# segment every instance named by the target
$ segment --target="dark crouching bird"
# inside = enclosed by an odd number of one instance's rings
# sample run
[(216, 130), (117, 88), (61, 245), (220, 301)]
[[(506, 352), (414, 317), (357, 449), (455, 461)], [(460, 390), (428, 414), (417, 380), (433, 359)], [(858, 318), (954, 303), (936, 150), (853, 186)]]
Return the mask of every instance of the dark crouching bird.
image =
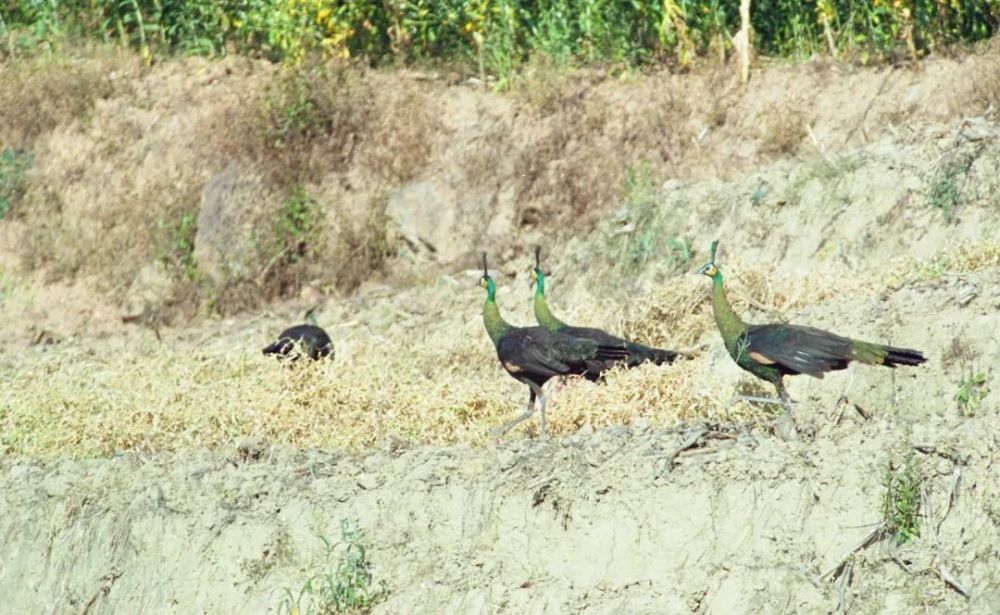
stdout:
[[(894, 368), (899, 365), (920, 365), (927, 360), (920, 351), (855, 340), (837, 335), (817, 328), (786, 324), (750, 325), (742, 321), (732, 308), (725, 294), (722, 274), (715, 262), (718, 240), (711, 245), (711, 261), (697, 271), (713, 279), (712, 303), (715, 320), (729, 354), (741, 368), (774, 385), (782, 403), (789, 410), (791, 406), (791, 400), (783, 383), (783, 376), (805, 374), (822, 379), (825, 372), (845, 369), (851, 361)], [(777, 400), (749, 398), (753, 401), (777, 402)]]
[(316, 308), (312, 308), (306, 314), (305, 318), (310, 324), (297, 325), (283, 330), (279, 335), (277, 340), (263, 349), (263, 355), (274, 354), (280, 359), (286, 358), (294, 362), (303, 355), (315, 360), (334, 357), (334, 351), (332, 341), (326, 332), (316, 324), (313, 314)]
[(494, 436), (499, 437), (521, 422), (529, 418), (534, 411), (536, 397), (539, 401), (539, 407), (542, 438), (547, 436), (545, 409), (547, 401), (541, 387), (552, 377), (575, 374), (580, 375), (596, 370), (599, 364), (626, 359), (628, 352), (623, 345), (605, 344), (552, 331), (540, 326), (516, 327), (506, 322), (502, 317), (496, 302), (496, 289), (494, 281), (488, 274), (486, 256), (483, 252), (483, 274), (479, 284), (488, 292), (483, 311), (483, 318), (486, 330), (495, 347), (498, 358), (505, 370), (515, 379), (528, 386), (530, 390), (528, 406), (525, 412), (493, 432)]
[[(624, 363), (629, 367), (634, 367), (646, 362), (651, 362), (657, 365), (672, 363), (678, 356), (676, 351), (656, 348), (629, 341), (596, 328), (579, 327), (566, 324), (553, 315), (547, 303), (545, 295), (545, 276), (540, 267), (540, 247), (535, 247), (535, 266), (531, 273), (532, 279), (536, 286), (534, 298), (534, 313), (538, 324), (550, 331), (570, 335), (574, 337), (592, 340), (602, 345), (624, 346), (628, 353)], [(585, 375), (588, 379), (595, 380), (612, 367), (617, 361), (593, 362), (594, 370), (588, 371)]]

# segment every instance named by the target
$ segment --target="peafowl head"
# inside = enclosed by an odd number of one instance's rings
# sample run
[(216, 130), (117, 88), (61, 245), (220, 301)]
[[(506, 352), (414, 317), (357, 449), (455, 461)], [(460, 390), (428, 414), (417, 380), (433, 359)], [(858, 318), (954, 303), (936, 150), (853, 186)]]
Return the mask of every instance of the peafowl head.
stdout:
[(711, 245), (711, 261), (703, 266), (696, 272), (702, 274), (714, 279), (718, 276), (722, 276), (720, 271), (715, 263), (717, 248), (719, 242), (716, 239)]
[(539, 293), (544, 294), (544, 289), (545, 275), (540, 267), (540, 246), (536, 246), (534, 251), (535, 253), (535, 266), (531, 273), (531, 286), (537, 284)]
[(482, 253), (483, 275), (480, 279), (479, 284), (482, 288), (486, 289), (488, 293), (488, 297), (493, 298), (495, 295), (495, 284), (492, 278), (489, 276), (487, 268), (487, 255), (485, 251)]

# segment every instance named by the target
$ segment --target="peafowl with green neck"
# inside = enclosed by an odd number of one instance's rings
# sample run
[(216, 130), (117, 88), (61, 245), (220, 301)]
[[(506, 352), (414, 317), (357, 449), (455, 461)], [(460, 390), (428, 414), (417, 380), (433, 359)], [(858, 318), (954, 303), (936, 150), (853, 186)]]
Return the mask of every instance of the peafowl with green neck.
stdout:
[[(846, 338), (817, 328), (786, 324), (751, 325), (742, 321), (730, 305), (724, 289), (722, 272), (715, 263), (718, 239), (711, 244), (711, 261), (697, 271), (713, 280), (712, 305), (715, 320), (729, 354), (741, 368), (774, 385), (780, 398), (780, 403), (789, 409), (792, 401), (783, 383), (784, 376), (805, 374), (822, 379), (825, 372), (845, 369), (851, 361), (894, 368), (901, 365), (918, 366), (927, 360), (920, 351), (889, 346)], [(779, 403), (777, 399), (745, 398), (752, 402)]]
[[(570, 326), (554, 316), (548, 305), (545, 294), (545, 275), (540, 267), (540, 247), (535, 247), (535, 266), (530, 275), (535, 285), (534, 304), (534, 314), (539, 325), (551, 331), (570, 335), (574, 337), (592, 340), (600, 344), (624, 346), (628, 352), (625, 363), (628, 367), (634, 367), (646, 362), (650, 362), (659, 365), (672, 363), (678, 356), (677, 351), (656, 348), (629, 341), (596, 328)], [(585, 374), (588, 379), (595, 380), (619, 361), (607, 361), (594, 364), (595, 369)]]
[(306, 313), (305, 318), (308, 324), (297, 325), (283, 330), (278, 336), (277, 340), (263, 349), (263, 355), (275, 355), (280, 359), (288, 359), (293, 362), (297, 360), (302, 356), (307, 356), (314, 361), (324, 358), (333, 359), (334, 351), (332, 342), (328, 334), (317, 324), (314, 313), (318, 306), (311, 309)]
[(621, 344), (604, 344), (593, 340), (577, 338), (563, 333), (554, 332), (540, 326), (518, 327), (511, 325), (502, 318), (496, 300), (496, 285), (488, 273), (486, 256), (483, 252), (483, 275), (480, 280), (480, 286), (487, 290), (487, 295), (483, 310), (483, 319), (486, 330), (496, 350), (499, 361), (510, 376), (529, 387), (529, 399), (526, 412), (492, 432), (495, 437), (501, 436), (533, 414), (537, 397), (539, 404), (541, 434), (543, 438), (547, 437), (546, 414), (546, 398), (541, 387), (553, 377), (568, 375), (582, 375), (595, 370), (605, 362), (621, 361), (628, 356), (628, 350)]

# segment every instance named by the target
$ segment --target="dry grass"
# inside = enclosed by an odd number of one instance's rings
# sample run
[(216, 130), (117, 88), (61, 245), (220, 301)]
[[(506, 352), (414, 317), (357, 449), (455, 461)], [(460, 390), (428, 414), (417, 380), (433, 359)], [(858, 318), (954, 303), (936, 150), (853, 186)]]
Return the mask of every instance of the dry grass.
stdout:
[(244, 107), (231, 109), (231, 121), (236, 128), (230, 131), (231, 138), (219, 144), (219, 149), (226, 154), (253, 165), (274, 185), (284, 186), (303, 181), (315, 181), (331, 170), (343, 170), (353, 159), (359, 144), (369, 131), (372, 108), (373, 93), (361, 70), (348, 65), (313, 58), (301, 65), (284, 67), (276, 71), (262, 93), (249, 95)]
[(89, 54), (85, 59), (58, 55), (43, 56), (0, 64), (0, 149), (9, 148), (32, 149), (36, 138), (62, 125), (75, 121), (85, 121), (97, 100), (110, 96), (125, 83), (123, 72), (138, 66), (128, 56), (108, 49)]
[[(152, 451), (228, 447), (246, 436), (295, 447), (368, 447), (392, 437), (420, 443), (488, 443), (488, 431), (519, 414), (527, 400), (527, 389), (502, 372), (478, 316), (482, 297), (466, 277), (379, 296), (368, 296), (329, 305), (319, 316), (335, 338), (336, 361), (287, 369), (259, 354), (259, 348), (285, 324), (259, 321), (220, 332), (202, 329), (200, 339), (167, 336), (161, 345), (149, 335), (140, 343), (117, 340), (2, 358), (0, 371), (9, 392), (0, 408), (1, 449), (7, 454), (95, 456), (126, 450)], [(719, 373), (704, 356), (670, 366), (613, 370), (601, 385), (575, 379), (548, 386), (550, 428), (554, 435), (570, 434), (587, 425), (596, 429), (646, 418), (655, 426), (695, 420), (725, 423), (756, 423), (769, 419), (772, 409), (726, 404), (740, 388), (755, 384), (747, 375), (734, 387), (731, 373)], [(677, 276), (615, 317), (602, 299), (576, 304), (563, 315), (577, 323), (604, 326), (647, 342), (669, 346), (718, 343), (708, 301), (709, 282), (701, 276)], [(726, 269), (731, 294), (738, 310), (754, 309), (750, 300), (779, 312), (876, 291), (905, 271), (916, 272), (918, 280), (933, 279), (920, 264), (903, 259), (866, 278), (818, 276), (823, 280), (767, 278), (774, 273), (734, 263)], [(960, 249), (927, 262), (947, 262), (946, 271), (962, 272), (1000, 265), (1000, 244), (990, 243)], [(529, 323), (527, 294), (521, 285), (502, 284), (498, 296), (506, 317), (514, 323)], [(535, 419), (509, 436), (538, 431)]]
[(807, 134), (804, 118), (801, 113), (788, 109), (774, 109), (766, 114), (762, 122), (760, 138), (761, 142), (761, 151), (772, 156), (779, 156), (792, 154), (796, 152)]
[(1000, 107), (1000, 45), (995, 38), (989, 50), (980, 58), (982, 68), (982, 72), (972, 84), (971, 89), (975, 102), (980, 103), (983, 109), (993, 108), (995, 114)]
[(364, 127), (365, 134), (371, 137), (361, 143), (359, 156), (365, 166), (384, 181), (394, 184), (402, 184), (416, 177), (426, 166), (430, 158), (435, 141), (448, 136), (440, 117), (442, 111), (438, 105), (439, 101), (419, 90), (402, 88), (397, 84), (401, 91), (390, 95), (386, 101), (380, 101), (381, 107), (372, 115), (370, 124)]

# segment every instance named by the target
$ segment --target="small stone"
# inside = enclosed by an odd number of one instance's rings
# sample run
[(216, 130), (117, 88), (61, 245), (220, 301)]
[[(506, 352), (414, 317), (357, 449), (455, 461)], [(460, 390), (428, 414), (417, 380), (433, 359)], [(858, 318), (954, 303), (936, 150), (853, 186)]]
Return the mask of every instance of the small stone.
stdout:
[(961, 307), (964, 307), (979, 295), (979, 290), (977, 286), (970, 282), (966, 282), (958, 291), (955, 298), (956, 303)]

